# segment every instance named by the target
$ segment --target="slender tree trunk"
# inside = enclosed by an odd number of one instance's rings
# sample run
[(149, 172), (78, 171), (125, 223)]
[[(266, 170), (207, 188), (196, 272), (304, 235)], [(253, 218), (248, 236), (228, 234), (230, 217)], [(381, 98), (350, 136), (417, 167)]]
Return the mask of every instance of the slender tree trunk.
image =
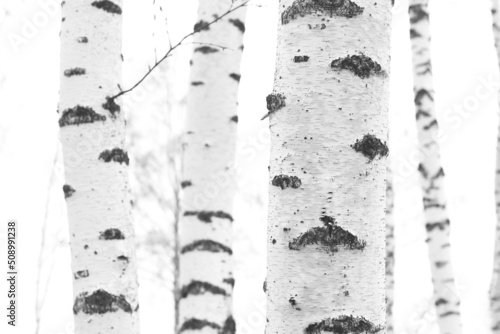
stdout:
[(137, 281), (133, 226), (131, 220), (131, 211), (128, 181), (128, 157), (124, 146), (125, 134), (125, 123), (118, 102), (107, 97), (116, 93), (121, 79), (121, 0), (86, 0), (82, 1), (67, 1), (62, 3), (61, 56), (61, 82), (59, 112), (60, 133), (64, 155), (66, 184), (63, 188), (67, 202), (71, 238), (72, 266), (74, 277), (74, 296), (75, 334), (121, 333), (138, 333), (138, 320)]
[(458, 334), (462, 332), (460, 320), (460, 301), (455, 287), (453, 267), (452, 267), (449, 237), (450, 231), (450, 222), (446, 207), (446, 196), (444, 188), (444, 173), (441, 162), (439, 143), (437, 141), (439, 129), (435, 109), (431, 57), (428, 0), (410, 0), (409, 12), (410, 16), (410, 34), (412, 46), (416, 116), (419, 144), (422, 157), (418, 169), (421, 175), (425, 221), (427, 233), (427, 242), (434, 288), (435, 304), (438, 317), (438, 322), (441, 334)]
[(394, 294), (394, 274), (395, 252), (394, 225), (393, 208), (394, 210), (394, 197), (392, 173), (391, 169), (388, 167), (387, 172), (386, 208), (386, 300), (387, 322), (387, 334), (393, 334), (394, 332), (393, 314)]
[(202, 30), (194, 36), (195, 47), (191, 64), (191, 83), (188, 95), (188, 105), (185, 141), (183, 186), (184, 196), (182, 202), (183, 212), (180, 223), (179, 332), (196, 330), (200, 333), (222, 333), (227, 334), (235, 332), (235, 323), (232, 316), (232, 293), (234, 284), (232, 258), (232, 212), (235, 187), (231, 172), (235, 157), (237, 121), (237, 96), (240, 77), (240, 63), (243, 46), (245, 8), (239, 9), (209, 27), (205, 27), (207, 23), (228, 10), (232, 4), (232, 0), (218, 0), (216, 1), (199, 1), (198, 20), (194, 28)]
[(386, 144), (388, 110), (391, 6), (389, 1), (376, 2), (364, 0), (281, 0), (279, 4), (280, 19), (278, 25), (277, 65), (273, 93), (267, 97), (271, 135), (267, 280), (264, 286), (267, 293), (267, 333), (277, 334), (339, 332), (352, 333), (385, 333), (385, 236), (386, 158), (388, 151)]
[[(495, 189), (497, 220), (495, 243), (494, 264), (494, 268), (490, 290), (490, 301), (492, 332), (498, 334), (500, 333), (500, 125), (499, 125), (497, 145), (497, 159), (496, 166)], [(499, 63), (499, 69), (500, 67), (500, 21), (499, 0), (492, 0), (492, 9), (493, 31), (494, 41)]]

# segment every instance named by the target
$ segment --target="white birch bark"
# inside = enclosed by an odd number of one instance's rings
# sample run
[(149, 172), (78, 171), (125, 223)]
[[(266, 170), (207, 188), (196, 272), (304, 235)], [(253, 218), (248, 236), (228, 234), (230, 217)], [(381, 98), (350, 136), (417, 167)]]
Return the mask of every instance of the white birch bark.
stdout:
[(391, 169), (387, 167), (387, 179), (386, 202), (386, 300), (387, 322), (387, 334), (393, 334), (394, 332), (393, 310), (394, 300), (394, 275), (395, 253), (394, 219), (393, 213), (394, 205), (394, 195), (392, 173)]
[(274, 90), (267, 98), (271, 135), (267, 273), (265, 288), (267, 295), (267, 334), (340, 332), (345, 333), (386, 333), (385, 286), (385, 220), (386, 176), (388, 96), (388, 78), (390, 51), (391, 5), (389, 1), (345, 0), (280, 0), (279, 7), (278, 39)]
[(451, 257), (449, 236), (450, 232), (450, 222), (446, 207), (446, 196), (444, 186), (444, 173), (441, 162), (439, 143), (437, 141), (439, 129), (435, 109), (430, 44), (431, 37), (429, 19), (428, 0), (410, 0), (409, 4), (410, 24), (410, 34), (412, 46), (416, 119), (419, 144), (419, 148), (422, 153), (421, 162), (418, 168), (421, 175), (423, 195), (424, 212), (427, 235), (426, 241), (428, 246), (434, 289), (435, 304), (438, 317), (438, 325), (442, 334), (458, 334), (462, 333), (460, 318), (460, 302), (455, 286)]
[(61, 79), (59, 113), (60, 134), (64, 155), (66, 184), (63, 188), (67, 202), (74, 280), (74, 296), (75, 334), (121, 333), (138, 333), (138, 312), (136, 264), (134, 250), (134, 234), (131, 216), (128, 181), (128, 157), (124, 146), (125, 134), (125, 123), (117, 101), (107, 98), (118, 92), (117, 86), (121, 79), (121, 0), (62, 1), (61, 58)]
[[(493, 269), (492, 280), (490, 288), (490, 300), (491, 322), (492, 332), (496, 334), (500, 334), (500, 122), (499, 125), (497, 144), (497, 155), (495, 183), (495, 193), (496, 203), (497, 223), (495, 241), (494, 264)], [(492, 0), (492, 21), (494, 41), (500, 68), (500, 23), (499, 0)]]
[(216, 23), (206, 27), (207, 23), (226, 12), (232, 6), (232, 0), (218, 0), (216, 1), (200, 1), (197, 22), (194, 28), (202, 30), (194, 35), (195, 47), (191, 63), (190, 86), (188, 97), (184, 158), (182, 213), (180, 221), (180, 266), (178, 299), (179, 318), (178, 332), (214, 333), (229, 334), (235, 332), (235, 324), (232, 314), (232, 295), (234, 283), (232, 260), (232, 213), (235, 185), (231, 172), (235, 157), (237, 121), (237, 96), (240, 77), (240, 64), (243, 46), (245, 8), (241, 8), (226, 16)]

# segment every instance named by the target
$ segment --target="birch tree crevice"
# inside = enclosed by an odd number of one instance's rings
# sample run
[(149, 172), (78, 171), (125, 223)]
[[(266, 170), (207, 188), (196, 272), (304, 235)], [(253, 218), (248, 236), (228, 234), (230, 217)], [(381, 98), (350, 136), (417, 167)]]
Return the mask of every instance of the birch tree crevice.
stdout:
[(195, 330), (200, 333), (234, 333), (236, 329), (232, 313), (232, 293), (234, 284), (232, 260), (233, 219), (232, 213), (235, 182), (232, 173), (236, 151), (237, 111), (237, 99), (240, 76), (240, 65), (243, 48), (246, 7), (241, 7), (210, 26), (206, 24), (235, 5), (232, 0), (219, 0), (215, 1), (199, 1), (198, 20), (194, 28), (201, 31), (193, 36), (195, 47), (191, 62), (190, 87), (188, 93), (188, 100), (182, 182), (183, 196), (181, 201), (182, 213), (179, 226), (180, 232), (180, 262), (178, 304), (179, 315), (178, 322), (178, 332), (191, 331)]
[(277, 334), (338, 332), (349, 333), (385, 333), (385, 218), (387, 138), (391, 11), (390, 1), (381, 2), (340, 0), (280, 0), (279, 8), (278, 38), (274, 87), (267, 99), (271, 136), (267, 269), (265, 288), (267, 296), (267, 333)]
[[(496, 164), (495, 187), (495, 195), (497, 220), (495, 236), (495, 246), (492, 279), (489, 294), (490, 301), (491, 323), (492, 332), (496, 334), (500, 334), (500, 122), (499, 122), (497, 143)], [(499, 0), (492, 0), (492, 23), (494, 42), (500, 69), (500, 21)]]
[(434, 290), (434, 300), (438, 318), (438, 325), (442, 334), (460, 334), (462, 330), (460, 316), (460, 301), (456, 289), (450, 249), (450, 221), (446, 206), (446, 195), (444, 187), (444, 172), (441, 161), (440, 148), (437, 141), (439, 129), (435, 108), (431, 57), (431, 42), (428, 0), (410, 0), (409, 5), (410, 27), (410, 34), (412, 49), (414, 88), (414, 99), (416, 111), (416, 122), (421, 160), (417, 170), (420, 172), (423, 195), (424, 213), (428, 247)]
[(121, 1), (95, 0), (62, 2), (61, 53), (61, 79), (59, 113), (60, 136), (63, 148), (66, 183), (63, 188), (67, 204), (74, 280), (74, 299), (75, 333), (81, 334), (114, 333), (127, 334), (138, 333), (138, 316), (137, 283), (134, 234), (131, 218), (131, 207), (128, 180), (128, 157), (125, 146), (125, 122), (120, 110), (119, 102), (109, 98), (118, 90), (117, 86), (121, 80), (121, 36), (122, 16)]

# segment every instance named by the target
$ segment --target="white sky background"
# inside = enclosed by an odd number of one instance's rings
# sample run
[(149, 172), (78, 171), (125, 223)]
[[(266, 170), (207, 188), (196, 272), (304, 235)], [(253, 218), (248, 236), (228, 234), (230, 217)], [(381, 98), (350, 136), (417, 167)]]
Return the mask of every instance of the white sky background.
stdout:
[[(498, 69), (491, 30), (490, 0), (433, 0), (431, 9), (433, 60), (437, 104), (443, 136), (442, 149), (452, 225), (453, 258), (462, 305), (465, 333), (476, 334), (489, 333), (487, 293), (491, 276), (495, 225), (494, 176), (498, 103), (495, 85), (489, 92), (483, 82), (498, 82)], [(17, 51), (8, 40), (9, 33), (21, 34), (25, 18), (33, 23), (33, 17), (42, 12), (40, 5), (51, 0), (0, 0), (0, 221), (14, 218), (20, 222), (20, 327), (7, 333), (35, 333), (35, 291), (41, 236), (51, 172), (58, 143), (57, 107), (59, 84), (59, 43), (60, 15), (58, 7), (45, 23), (40, 21), (36, 32)], [(259, 306), (266, 299), (261, 287), (265, 274), (268, 144), (266, 140), (268, 121), (259, 121), (266, 112), (264, 97), (272, 91), (277, 17), (277, 0), (258, 0), (262, 7), (250, 6), (248, 13), (239, 103), (239, 162), (244, 168), (238, 176), (239, 188), (235, 205), (236, 257), (235, 316), (241, 333), (263, 333), (265, 318)], [(416, 133), (414, 113), (407, 1), (397, 1), (394, 15), (390, 114), (391, 120), (391, 155), (393, 168), (398, 176), (396, 187), (396, 333), (401, 334), (437, 334), (431, 300), (432, 290), (423, 223), (421, 195), (416, 168), (411, 157), (416, 150)], [(57, 246), (55, 255), (49, 246), (44, 253), (43, 278), (53, 268), (42, 314), (41, 334), (69, 334), (72, 320), (72, 275), (69, 264), (65, 205), (61, 188), (63, 175), (60, 163), (55, 174), (55, 185), (50, 188), (47, 243)], [(128, 87), (154, 60), (154, 43), (159, 55), (166, 47), (165, 29), (159, 17), (155, 25), (151, 16), (158, 11), (152, 1), (124, 0), (124, 88)], [(156, 287), (142, 270), (141, 275), (141, 325), (144, 333), (172, 333), (172, 303), (166, 286)], [(170, 93), (176, 106), (170, 111), (174, 133), (182, 130), (182, 101), (187, 84), (189, 52), (193, 45), (186, 45), (168, 66), (167, 73), (176, 85)], [(196, 0), (164, 0), (171, 38), (175, 42), (192, 28), (196, 14)], [(144, 113), (162, 96), (156, 92), (130, 103)], [(0, 231), (2, 253), (5, 248), (5, 230)], [(155, 138), (162, 139), (167, 134), (155, 128)], [(0, 278), (0, 296), (4, 296), (5, 282)], [(0, 326), (2, 334), (7, 327), (2, 319)], [(152, 123), (146, 120), (143, 125), (148, 128)], [(462, 113), (454, 106), (462, 106)]]

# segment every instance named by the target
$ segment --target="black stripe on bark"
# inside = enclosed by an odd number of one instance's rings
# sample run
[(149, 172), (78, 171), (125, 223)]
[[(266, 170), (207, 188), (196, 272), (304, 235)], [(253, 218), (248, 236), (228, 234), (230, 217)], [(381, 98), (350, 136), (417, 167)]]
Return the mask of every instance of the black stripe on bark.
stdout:
[(418, 109), (416, 113), (416, 117), (417, 121), (420, 117), (429, 117), (431, 116), (429, 112), (419, 109)]
[(62, 115), (59, 120), (60, 128), (69, 125), (77, 125), (87, 123), (92, 123), (96, 121), (105, 121), (106, 117), (102, 115), (96, 113), (92, 108), (78, 105), (73, 108), (69, 108), (63, 111)]
[(355, 317), (351, 315), (342, 315), (338, 317), (323, 320), (320, 322), (310, 324), (306, 327), (304, 332), (307, 334), (319, 334), (323, 332), (330, 332), (344, 334), (358, 334), (377, 333), (383, 330), (384, 326), (376, 325), (363, 317)]
[(438, 126), (438, 123), (436, 119), (433, 120), (427, 125), (423, 127), (425, 129), (423, 130), (428, 130), (433, 127), (436, 126)]
[(204, 46), (196, 48), (195, 48), (194, 52), (200, 52), (204, 54), (207, 54), (219, 52), (219, 50), (215, 48), (208, 46)]
[(429, 16), (427, 8), (427, 5), (421, 4), (417, 4), (409, 6), (410, 22), (414, 24), (417, 23), (422, 20), (429, 20)]
[(63, 184), (63, 190), (65, 199), (66, 199), (72, 196), (76, 191), (69, 185), (65, 184), (64, 186)]
[(193, 31), (197, 31), (210, 30), (210, 27), (208, 22), (201, 20), (195, 24), (193, 29), (195, 30)]
[(228, 76), (230, 77), (235, 80), (235, 81), (240, 82), (241, 75), (240, 74), (232, 73)]
[(74, 273), (74, 279), (76, 280), (82, 278), (88, 277), (89, 275), (89, 271), (87, 270), (80, 270), (82, 271), (78, 271)]
[(349, 0), (296, 0), (287, 8), (283, 12), (281, 16), (281, 21), (283, 25), (287, 24), (296, 19), (307, 15), (316, 14), (329, 15), (330, 17), (339, 16), (350, 18), (354, 17), (363, 13), (364, 8)]
[(123, 295), (113, 295), (104, 290), (100, 289), (90, 295), (85, 291), (75, 298), (73, 309), (75, 315), (81, 312), (92, 315), (93, 314), (104, 314), (110, 312), (116, 312), (120, 310), (128, 313), (132, 313), (132, 308)]
[(381, 66), (377, 62), (366, 56), (362, 54), (357, 55), (349, 55), (345, 57), (336, 59), (332, 61), (330, 66), (335, 69), (343, 70), (348, 70), (352, 72), (357, 76), (363, 79), (374, 75), (383, 73)]
[(188, 180), (184, 181), (182, 181), (181, 184), (181, 188), (183, 188), (183, 189), (187, 187), (192, 186), (192, 182)]
[(229, 316), (226, 320), (223, 327), (219, 333), (220, 334), (235, 334), (236, 332), (236, 325), (234, 320), (232, 316)]
[(216, 330), (220, 330), (221, 328), (218, 324), (201, 319), (194, 318), (190, 318), (192, 319), (189, 319), (184, 322), (179, 330), (179, 333), (184, 331), (191, 330), (200, 330), (204, 328), (204, 327), (208, 327), (212, 328)]
[(423, 98), (426, 96), (432, 101), (434, 101), (432, 94), (432, 93), (427, 90), (423, 88), (420, 88), (415, 94), (414, 102), (417, 106), (421, 106)]
[(109, 13), (116, 14), (122, 14), (122, 9), (117, 5), (111, 1), (107, 0), (100, 0), (96, 1), (93, 1), (91, 5), (99, 9), (101, 9)]
[(227, 294), (225, 290), (217, 286), (211, 284), (207, 282), (199, 281), (192, 281), (187, 285), (183, 286), (181, 290), (181, 298), (186, 298), (190, 295), (199, 295), (207, 293), (211, 293), (215, 295), (221, 295), (226, 296)]
[(204, 251), (217, 253), (222, 252), (229, 253), (227, 254), (232, 255), (232, 249), (218, 242), (212, 240), (204, 239), (202, 240), (198, 240), (191, 243), (185, 246), (181, 250), (181, 254), (193, 251)]
[(428, 223), (426, 223), (426, 229), (428, 232), (432, 231), (437, 228), (438, 229), (442, 231), (446, 229), (450, 224), (450, 221), (447, 219), (440, 222)]
[(432, 74), (432, 64), (430, 60), (429, 60), (425, 62), (417, 65), (417, 70), (419, 69), (421, 70), (416, 73), (419, 75)]
[(276, 175), (271, 182), (273, 186), (281, 187), (281, 189), (286, 189), (284, 188), (290, 187), (295, 189), (299, 188), (302, 184), (301, 180), (297, 177), (295, 176), (291, 176), (280, 174), (282, 175)]
[(303, 62), (307, 62), (309, 60), (309, 56), (305, 55), (301, 56), (294, 56), (294, 57), (293, 61), (297, 63)]
[(222, 211), (186, 211), (183, 216), (196, 216), (199, 220), (207, 223), (211, 223), (213, 217), (224, 219), (227, 219), (233, 222), (233, 219), (231, 215)]
[(112, 97), (106, 96), (106, 102), (103, 104), (102, 105), (103, 109), (107, 110), (111, 113), (112, 117), (112, 118), (116, 117), (116, 113), (120, 112), (121, 109), (119, 105), (117, 104), (116, 103)]
[(444, 305), (449, 303), (448, 300), (447, 300), (443, 298), (440, 298), (435, 301), (435, 306), (437, 306)]
[(422, 36), (419, 32), (414, 29), (410, 29), (410, 38), (412, 39), (420, 37), (422, 37)]
[(191, 82), (192, 87), (193, 86), (197, 86), (204, 85), (204, 82), (200, 81), (195, 81)]
[(329, 250), (333, 252), (337, 252), (339, 246), (343, 246), (347, 249), (352, 250), (363, 250), (366, 245), (366, 241), (362, 240), (337, 225), (335, 219), (329, 216), (324, 216), (320, 218), (326, 226), (320, 227), (315, 227), (310, 229), (296, 238), (289, 242), (289, 248), (292, 250), (299, 250), (309, 245), (318, 244), (329, 247)]
[(88, 43), (88, 38), (85, 36), (81, 36), (83, 37), (79, 37), (77, 40), (78, 43)]
[(115, 228), (110, 228), (101, 233), (99, 237), (100, 240), (121, 240), (125, 239), (125, 237), (123, 233), (119, 229)]
[(234, 117), (233, 115), (230, 119), (230, 121), (237, 123), (238, 123), (238, 117), (236, 114)]
[(128, 153), (119, 148), (114, 148), (114, 149), (101, 152), (98, 159), (102, 160), (107, 163), (111, 162), (112, 161), (121, 163), (125, 163), (127, 166), (129, 163)]
[(239, 29), (241, 33), (244, 33), (245, 31), (245, 25), (241, 20), (237, 19), (229, 19), (229, 22)]
[(234, 287), (235, 283), (235, 279), (233, 278), (225, 278), (224, 277), (223, 282), (228, 284), (232, 286), (231, 287), (235, 288)]
[(439, 315), (439, 317), (443, 318), (449, 316), (455, 315), (459, 316), (461, 314), (458, 312), (454, 311), (450, 311)]
[(86, 74), (86, 70), (83, 68), (77, 67), (75, 68), (71, 68), (64, 71), (64, 75), (67, 77), (83, 75)]
[(427, 170), (421, 162), (418, 167), (418, 170), (423, 177), (426, 178), (428, 177), (428, 172)]
[(388, 156), (389, 150), (386, 142), (382, 142), (381, 140), (370, 134), (365, 134), (362, 140), (356, 140), (356, 143), (351, 146), (355, 151), (361, 153), (371, 161), (372, 161), (378, 156), (380, 158)]

